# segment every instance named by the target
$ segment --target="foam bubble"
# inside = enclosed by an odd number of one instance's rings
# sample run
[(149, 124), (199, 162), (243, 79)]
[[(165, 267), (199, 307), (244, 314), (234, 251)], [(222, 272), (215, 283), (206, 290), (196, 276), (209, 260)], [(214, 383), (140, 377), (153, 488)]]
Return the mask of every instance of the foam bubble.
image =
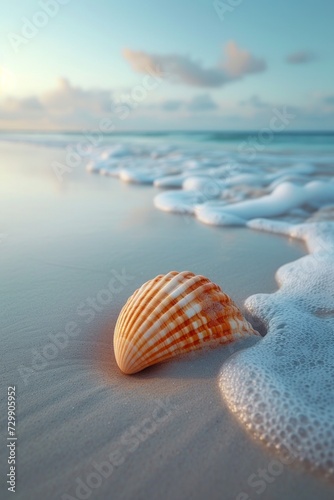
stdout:
[(201, 191), (188, 191), (168, 191), (160, 194), (155, 197), (155, 206), (161, 210), (166, 211), (178, 213), (183, 213), (193, 214), (196, 204), (204, 202), (206, 198)]
[(172, 175), (161, 177), (155, 179), (154, 184), (155, 187), (171, 189), (169, 188), (178, 188), (182, 187), (184, 181), (187, 177), (187, 175), (182, 174), (184, 175)]
[(200, 191), (209, 199), (214, 198), (219, 196), (221, 192), (221, 186), (219, 180), (212, 177), (202, 175), (204, 176), (192, 176), (185, 179), (182, 185), (183, 189), (188, 191), (191, 190)]
[(126, 182), (142, 184), (151, 184), (154, 182), (155, 178), (154, 174), (151, 173), (150, 170), (144, 169), (122, 168), (119, 172), (119, 178), (124, 181)]
[(274, 294), (259, 294), (249, 297), (244, 305), (256, 317), (261, 319), (267, 327), (267, 335), (254, 346), (236, 354), (225, 363), (221, 371), (219, 383), (225, 399), (230, 409), (254, 436), (269, 446), (317, 470), (334, 477), (334, 393), (333, 388), (334, 366), (334, 223), (292, 225), (265, 221), (253, 221), (251, 227), (285, 234), (305, 240), (311, 254), (281, 267), (275, 276), (281, 288)]
[[(293, 210), (302, 206), (308, 204), (314, 207), (320, 207), (330, 202), (334, 202), (334, 185), (321, 181), (313, 181), (303, 186), (299, 186), (293, 183), (285, 182), (280, 183), (270, 194), (257, 198), (251, 199), (229, 204), (225, 204), (220, 207), (212, 208), (210, 211), (206, 210), (206, 217), (202, 216), (200, 211), (197, 212), (201, 221), (211, 224), (219, 224), (222, 214), (226, 213), (226, 220), (236, 218), (236, 220), (248, 220), (261, 217), (274, 217), (289, 213)], [(206, 190), (202, 189), (204, 196)], [(177, 211), (177, 205), (174, 210)]]
[(245, 225), (245, 221), (244, 219), (232, 214), (229, 214), (225, 209), (226, 205), (223, 201), (221, 204), (212, 205), (208, 203), (197, 205), (194, 212), (199, 220), (207, 224), (219, 226), (238, 226)]

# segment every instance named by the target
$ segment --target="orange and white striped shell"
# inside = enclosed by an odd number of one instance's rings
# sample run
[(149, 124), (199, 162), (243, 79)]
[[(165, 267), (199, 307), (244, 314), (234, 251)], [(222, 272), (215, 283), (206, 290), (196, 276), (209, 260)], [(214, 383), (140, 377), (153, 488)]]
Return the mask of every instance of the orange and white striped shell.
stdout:
[(147, 367), (185, 353), (208, 346), (231, 342), (240, 338), (252, 335), (259, 335), (245, 319), (236, 305), (218, 286), (205, 277), (188, 272), (174, 272), (164, 275), (160, 275), (141, 286), (128, 300), (121, 311), (115, 327), (114, 338), (114, 350), (117, 363), (122, 372), (129, 374), (135, 373)]

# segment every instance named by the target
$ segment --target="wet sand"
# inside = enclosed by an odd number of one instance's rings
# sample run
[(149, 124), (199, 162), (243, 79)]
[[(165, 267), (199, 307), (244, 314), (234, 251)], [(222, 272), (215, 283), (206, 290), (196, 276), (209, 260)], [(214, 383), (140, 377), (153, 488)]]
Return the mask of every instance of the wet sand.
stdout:
[[(240, 228), (216, 228), (202, 225), (192, 218), (175, 216), (155, 210), (152, 203), (154, 188), (130, 185), (88, 174), (81, 168), (65, 175), (60, 183), (51, 167), (52, 161), (63, 159), (62, 150), (24, 145), (0, 144), (0, 210), (1, 302), (2, 378), (4, 388), (14, 384), (17, 390), (18, 458), (16, 499), (110, 498), (121, 499), (239, 499), (333, 499), (333, 488), (325, 481), (291, 465), (280, 466), (279, 459), (250, 438), (227, 410), (218, 387), (217, 376), (224, 361), (234, 350), (248, 347), (247, 342), (231, 348), (225, 347), (154, 367), (132, 377), (122, 375), (115, 364), (112, 348), (113, 328), (119, 312), (129, 295), (145, 281), (170, 270), (188, 270), (208, 277), (217, 283), (241, 306), (249, 295), (260, 292), (269, 293), (276, 289), (274, 274), (279, 266), (305, 254), (303, 246), (282, 237)], [(6, 428), (1, 434), (1, 498), (9, 497), (6, 484)]]

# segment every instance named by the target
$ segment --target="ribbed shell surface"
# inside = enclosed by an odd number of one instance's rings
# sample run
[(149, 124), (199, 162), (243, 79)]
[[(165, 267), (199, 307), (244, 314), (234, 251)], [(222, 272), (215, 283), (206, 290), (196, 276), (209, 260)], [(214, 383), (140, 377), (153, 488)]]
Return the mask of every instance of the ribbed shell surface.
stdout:
[(121, 311), (116, 324), (114, 335), (114, 350), (117, 363), (120, 369), (127, 374), (133, 374), (151, 365), (171, 358), (177, 355), (211, 345), (230, 342), (239, 338), (258, 334), (244, 318), (236, 305), (218, 286), (205, 277), (188, 272), (177, 272), (173, 271), (165, 275), (160, 275), (141, 286), (128, 300)]

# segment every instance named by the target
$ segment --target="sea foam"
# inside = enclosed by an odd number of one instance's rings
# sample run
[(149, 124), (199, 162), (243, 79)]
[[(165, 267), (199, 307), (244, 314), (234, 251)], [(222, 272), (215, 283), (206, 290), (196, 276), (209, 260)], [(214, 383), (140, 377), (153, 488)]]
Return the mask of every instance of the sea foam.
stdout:
[(222, 368), (219, 378), (219, 385), (226, 404), (250, 433), (270, 447), (298, 462), (334, 478), (334, 216), (333, 156), (320, 155), (311, 159), (303, 154), (258, 155), (253, 161), (240, 153), (209, 150), (205, 151), (195, 148), (137, 146), (129, 146), (97, 151), (88, 167), (90, 171), (117, 177), (126, 182), (149, 184), (164, 190), (154, 196), (154, 204), (159, 209), (194, 216), (203, 223), (222, 226), (241, 225), (257, 230), (279, 233), (305, 242), (309, 255), (279, 268), (275, 276), (280, 289), (272, 294), (259, 294), (249, 297), (244, 304), (254, 319), (265, 325), (267, 334), (254, 345), (231, 356)]
[(245, 305), (252, 315), (264, 322), (267, 328), (267, 335), (256, 345), (233, 356), (225, 363), (221, 371), (219, 384), (223, 395), (229, 407), (254, 436), (279, 452), (326, 474), (334, 477), (334, 392), (333, 388), (334, 370), (334, 222), (328, 222), (294, 225), (264, 220), (253, 220), (249, 224), (252, 228), (285, 234), (305, 241), (311, 254), (279, 268), (276, 274), (279, 290), (272, 294), (258, 294), (247, 298)]

